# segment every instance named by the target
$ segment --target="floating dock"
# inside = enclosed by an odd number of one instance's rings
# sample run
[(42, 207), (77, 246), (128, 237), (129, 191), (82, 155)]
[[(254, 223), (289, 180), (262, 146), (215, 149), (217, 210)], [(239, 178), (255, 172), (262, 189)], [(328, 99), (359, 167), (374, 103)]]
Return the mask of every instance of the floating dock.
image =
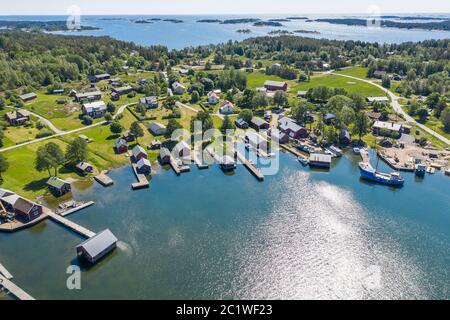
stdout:
[(149, 186), (149, 183), (147, 177), (143, 174), (139, 174), (137, 170), (137, 164), (133, 163), (132, 164), (133, 171), (138, 181), (138, 182), (132, 184), (132, 188), (133, 190), (137, 190), (150, 187)]
[(180, 168), (176, 162), (173, 156), (171, 156), (170, 159), (170, 165), (176, 174), (177, 175), (179, 176), (181, 173), (181, 172)]
[(264, 180), (264, 176), (260, 171), (259, 169), (258, 169), (248, 160), (238, 151), (236, 151), (237, 159), (254, 175), (259, 181), (263, 181)]
[(13, 278), (13, 277), (4, 266), (0, 263), (0, 275), (2, 275), (9, 280)]
[(198, 157), (198, 151), (194, 150), (192, 153), (192, 157), (194, 162), (200, 170), (204, 169), (208, 169), (209, 167), (209, 165), (202, 163), (200, 159)]
[(53, 212), (49, 211), (47, 214), (49, 218), (50, 218), (56, 222), (61, 224), (65, 226), (75, 232), (87, 238), (91, 238), (91, 237), (95, 236), (95, 233), (91, 231), (86, 228), (79, 225)]
[(22, 300), (35, 300), (34, 298), (23, 290), (8, 279), (5, 277), (0, 275), (0, 286), (4, 288), (16, 297), (17, 299)]
[(106, 187), (113, 185), (113, 183), (114, 183), (112, 179), (106, 175), (107, 173), (107, 171), (102, 171), (100, 174), (95, 176), (94, 178), (97, 182)]
[(83, 209), (91, 206), (95, 204), (95, 202), (94, 201), (90, 201), (86, 203), (85, 203), (73, 208), (60, 213), (59, 215), (63, 217), (67, 216)]

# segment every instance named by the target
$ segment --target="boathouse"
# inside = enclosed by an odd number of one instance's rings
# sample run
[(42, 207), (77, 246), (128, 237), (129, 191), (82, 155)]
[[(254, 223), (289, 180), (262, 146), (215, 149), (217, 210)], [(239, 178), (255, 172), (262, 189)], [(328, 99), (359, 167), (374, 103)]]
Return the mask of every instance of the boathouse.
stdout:
[(137, 145), (132, 149), (132, 152), (133, 158), (135, 162), (139, 162), (140, 160), (144, 158), (147, 159), (147, 154), (146, 152), (141, 146)]
[(166, 148), (161, 148), (159, 154), (158, 158), (161, 165), (165, 165), (170, 163), (171, 159), (171, 155), (170, 151)]
[(108, 228), (78, 245), (76, 249), (78, 257), (80, 257), (93, 264), (94, 264), (116, 248), (118, 240)]
[(120, 138), (116, 140), (115, 145), (116, 152), (120, 154), (128, 151), (128, 146), (126, 140), (122, 138)]
[(47, 185), (50, 192), (57, 197), (61, 196), (71, 191), (71, 184), (57, 177), (52, 177), (47, 181)]
[(187, 157), (191, 156), (190, 155), (191, 149), (190, 151), (190, 146), (183, 140), (184, 141), (180, 141), (174, 148), (174, 153), (178, 158), (178, 156), (182, 158)]
[(150, 174), (151, 170), (151, 165), (150, 161), (144, 158), (143, 158), (137, 162), (137, 171), (138, 173), (147, 175)]

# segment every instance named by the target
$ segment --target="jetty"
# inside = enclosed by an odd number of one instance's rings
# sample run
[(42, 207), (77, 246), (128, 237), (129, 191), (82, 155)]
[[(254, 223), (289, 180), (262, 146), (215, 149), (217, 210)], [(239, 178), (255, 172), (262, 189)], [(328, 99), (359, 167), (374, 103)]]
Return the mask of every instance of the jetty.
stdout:
[(138, 173), (137, 169), (137, 165), (136, 163), (132, 163), (131, 165), (134, 173), (138, 181), (132, 184), (132, 188), (133, 190), (137, 190), (150, 187), (149, 186), (149, 182), (146, 176), (143, 174)]
[(368, 151), (365, 149), (360, 149), (360, 156), (362, 160), (363, 163), (370, 163), (370, 161), (368, 160), (370, 160)]
[(4, 266), (0, 263), (0, 275), (2, 275), (9, 280), (13, 278), (13, 277)]
[(67, 210), (60, 213), (59, 214), (59, 215), (64, 217), (79, 211), (83, 209), (91, 206), (95, 204), (95, 202), (94, 201), (90, 201), (85, 203), (84, 203)]
[(292, 147), (284, 144), (280, 144), (280, 147), (285, 150), (289, 152), (298, 157), (300, 157), (306, 160), (309, 160), (309, 156), (303, 153), (295, 148)]
[(209, 167), (209, 165), (205, 164), (200, 160), (198, 156), (198, 152), (197, 150), (193, 150), (192, 155), (193, 160), (196, 165), (197, 165), (198, 169), (202, 170), (203, 169), (208, 169)]
[(56, 222), (61, 224), (75, 232), (87, 238), (90, 238), (96, 235), (95, 233), (91, 231), (86, 228), (79, 225), (51, 211), (50, 210), (47, 214), (49, 218), (50, 218)]
[(397, 171), (414, 172), (415, 168), (411, 163), (411, 165), (407, 165), (405, 162), (404, 166), (400, 166), (394, 159), (389, 157), (382, 152), (378, 151), (377, 154), (381, 159), (393, 169)]
[(35, 300), (32, 296), (27, 293), (11, 281), (5, 277), (1, 275), (0, 276), (0, 287), (2, 287), (15, 296), (17, 299), (22, 300)]
[(188, 172), (190, 171), (190, 167), (187, 165), (185, 165), (179, 166), (176, 161), (174, 157), (172, 155), (170, 158), (170, 165), (176, 174), (177, 175), (179, 176), (181, 173)]
[(259, 169), (258, 169), (238, 151), (236, 149), (236, 154), (237, 158), (259, 181), (263, 181), (264, 180), (264, 176), (260, 171)]
[(107, 176), (107, 171), (102, 171), (101, 173), (95, 176), (94, 177), (95, 180), (102, 185), (106, 187), (113, 185), (114, 182), (113, 181), (110, 177)]

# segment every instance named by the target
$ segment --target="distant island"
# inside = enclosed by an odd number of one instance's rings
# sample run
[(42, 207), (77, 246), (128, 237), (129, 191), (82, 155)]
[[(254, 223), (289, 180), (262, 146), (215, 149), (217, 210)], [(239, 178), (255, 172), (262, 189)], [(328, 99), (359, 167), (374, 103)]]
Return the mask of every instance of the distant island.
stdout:
[(251, 33), (251, 30), (249, 29), (238, 29), (236, 32), (238, 33), (247, 34)]
[(320, 32), (313, 30), (305, 30), (299, 29), (301, 30), (295, 30), (292, 32), (296, 33), (311, 34), (320, 34)]
[(305, 17), (297, 17), (293, 16), (295, 17), (288, 17), (285, 19), (294, 20), (306, 20), (309, 18)]
[(266, 26), (281, 27), (284, 25), (279, 22), (271, 21), (260, 21), (253, 23), (253, 26)]
[(237, 19), (228, 19), (221, 22), (223, 24), (238, 24), (251, 23), (255, 23), (261, 20), (262, 19), (254, 18), (241, 18)]
[[(441, 22), (413, 23), (415, 22), (398, 22), (387, 20), (380, 20), (381, 27), (386, 27), (406, 29), (414, 29), (433, 30), (450, 31), (450, 20), (446, 20)], [(324, 22), (333, 24), (337, 24), (353, 26), (367, 26), (367, 19), (340, 19), (317, 19), (310, 21), (320, 22)]]
[(274, 19), (270, 19), (267, 21), (278, 22), (289, 22), (290, 20), (291, 19), (283, 18), (278, 18)]
[(152, 18), (149, 20), (154, 21), (160, 21), (163, 19), (159, 18)]
[(185, 21), (178, 19), (164, 19), (162, 20), (166, 22), (177, 23), (182, 23)]
[(153, 22), (149, 20), (134, 20), (133, 22), (137, 24), (152, 24)]
[(202, 20), (197, 20), (198, 23), (222, 23), (222, 20), (216, 19), (200, 19)]
[(270, 35), (293, 35), (293, 32), (292, 32), (285, 30), (274, 30), (267, 33)]
[(447, 18), (432, 17), (420, 16), (403, 16), (405, 17), (399, 16), (382, 16), (379, 18), (384, 19), (390, 19), (409, 20), (436, 20), (441, 21), (449, 19)]
[(77, 31), (96, 30), (100, 30), (100, 28), (89, 26), (80, 26), (75, 29), (69, 29), (66, 21), (12, 21), (0, 20), (0, 28), (9, 29), (34, 30), (51, 32), (62, 31)]

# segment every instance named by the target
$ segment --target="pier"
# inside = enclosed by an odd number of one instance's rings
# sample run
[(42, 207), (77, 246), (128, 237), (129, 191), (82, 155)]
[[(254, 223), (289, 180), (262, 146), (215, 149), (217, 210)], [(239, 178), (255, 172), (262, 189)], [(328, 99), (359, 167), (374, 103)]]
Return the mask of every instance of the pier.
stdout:
[(35, 300), (32, 296), (27, 293), (4, 276), (0, 275), (0, 286), (2, 287), (15, 296), (17, 299), (22, 300)]
[(368, 151), (365, 149), (360, 149), (360, 156), (362, 160), (363, 163), (370, 163), (370, 161), (368, 160), (370, 160)]
[(147, 177), (143, 174), (139, 174), (137, 170), (137, 164), (133, 163), (131, 165), (134, 173), (138, 181), (138, 182), (132, 184), (132, 188), (133, 190), (137, 190), (150, 187), (149, 186), (149, 183)]
[(106, 175), (107, 173), (107, 171), (102, 171), (102, 172), (94, 177), (95, 180), (102, 185), (106, 187), (113, 185), (113, 183), (114, 183), (112, 179)]
[(74, 213), (83, 209), (91, 206), (95, 204), (95, 202), (93, 201), (89, 201), (89, 202), (82, 204), (73, 208), (60, 213), (60, 216), (64, 217)]
[(50, 218), (56, 222), (61, 224), (65, 226), (75, 232), (87, 238), (91, 238), (91, 237), (95, 236), (95, 233), (61, 216), (56, 214), (56, 213), (49, 211), (47, 214), (49, 218)]
[(394, 159), (389, 157), (385, 154), (382, 152), (378, 151), (377, 154), (381, 159), (393, 169), (397, 171), (414, 172), (415, 169), (413, 165), (407, 165), (405, 162), (404, 166), (400, 166)]
[(4, 266), (0, 263), (0, 275), (2, 275), (9, 280), (13, 278), (13, 277)]
[(209, 167), (209, 165), (202, 163), (200, 159), (198, 157), (198, 152), (197, 150), (193, 150), (192, 155), (193, 160), (196, 165), (197, 165), (198, 169), (202, 170), (203, 169), (208, 169)]
[(263, 181), (264, 180), (264, 176), (260, 171), (259, 169), (258, 169), (248, 160), (238, 151), (236, 149), (236, 154), (237, 158), (259, 181)]
[(300, 157), (306, 160), (309, 160), (309, 156), (301, 152), (295, 148), (288, 146), (289, 145), (280, 144), (280, 147), (285, 150), (289, 152), (298, 157)]

